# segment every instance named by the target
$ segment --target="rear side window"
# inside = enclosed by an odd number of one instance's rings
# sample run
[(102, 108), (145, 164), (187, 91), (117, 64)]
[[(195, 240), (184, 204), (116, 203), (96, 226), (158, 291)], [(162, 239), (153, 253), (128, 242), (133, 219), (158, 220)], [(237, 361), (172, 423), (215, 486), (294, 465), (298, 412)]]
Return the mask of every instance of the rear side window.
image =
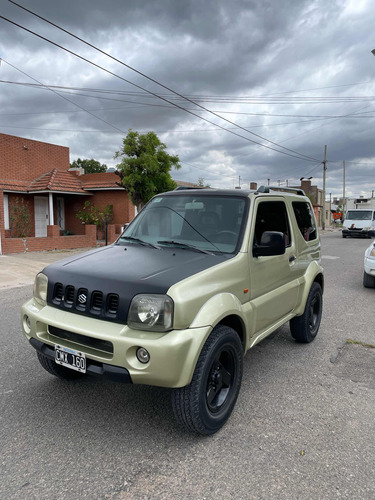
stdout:
[(310, 205), (306, 202), (293, 202), (292, 204), (297, 223), (303, 237), (306, 241), (310, 241), (316, 239), (317, 235), (315, 217)]

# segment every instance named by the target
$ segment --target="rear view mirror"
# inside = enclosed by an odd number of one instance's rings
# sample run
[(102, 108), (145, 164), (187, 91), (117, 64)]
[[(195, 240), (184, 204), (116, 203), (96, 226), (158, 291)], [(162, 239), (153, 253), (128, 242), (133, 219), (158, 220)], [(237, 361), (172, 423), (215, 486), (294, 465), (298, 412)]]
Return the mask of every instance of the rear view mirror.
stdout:
[(272, 231), (266, 231), (262, 234), (260, 244), (255, 244), (253, 250), (253, 257), (268, 256), (281, 255), (285, 253), (285, 236), (282, 232)]

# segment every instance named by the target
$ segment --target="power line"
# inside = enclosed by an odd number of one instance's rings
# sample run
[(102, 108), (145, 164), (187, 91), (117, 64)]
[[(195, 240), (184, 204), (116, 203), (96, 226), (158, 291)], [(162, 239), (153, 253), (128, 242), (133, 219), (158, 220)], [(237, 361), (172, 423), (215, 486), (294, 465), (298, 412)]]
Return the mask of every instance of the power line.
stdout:
[[(19, 82), (3, 80), (0, 80), (0, 83), (23, 86), (45, 90), (55, 89), (63, 92), (69, 90), (72, 95), (78, 95), (97, 99), (112, 100), (119, 102), (124, 102), (144, 105), (147, 106), (161, 106), (171, 108), (175, 106), (158, 105), (153, 103), (138, 102), (133, 100), (127, 100), (108, 98), (101, 95), (97, 95), (83, 94), (78, 92), (90, 92), (94, 94), (117, 95), (124, 95), (134, 97), (139, 97), (141, 96), (145, 98), (151, 96), (135, 92), (81, 87), (75, 87), (40, 84), (35, 84), (27, 82)], [(374, 117), (368, 114), (372, 112), (357, 113), (341, 115), (313, 115), (264, 113), (256, 113), (219, 110), (211, 110), (216, 113), (225, 113), (255, 116), (287, 117), (306, 118), (320, 118), (324, 119), (334, 118), (361, 117), (361, 118)], [(230, 100), (227, 104), (234, 104)], [(354, 102), (349, 100), (344, 102)], [(365, 114), (368, 116), (363, 116)]]
[[(61, 95), (53, 89), (51, 87), (49, 90), (56, 95), (60, 97), (66, 101), (81, 109), (81, 110), (86, 112), (97, 119), (105, 123), (118, 131), (122, 133), (126, 133), (110, 123), (91, 112), (86, 109), (80, 105)], [(43, 85), (39, 81), (23, 71), (8, 62), (3, 59), (0, 59), (0, 61), (4, 62), (24, 75), (28, 77), (36, 82), (41, 85)]]
[[(254, 133), (247, 129), (227, 119), (184, 96), (157, 81), (132, 67), (93, 45), (61, 27), (11, 0), (9, 1), (24, 10), (53, 26), (78, 40), (124, 66), (156, 84), (177, 95), (181, 98), (189, 102), (220, 119), (225, 121), (255, 136), (285, 150), (281, 151), (252, 140), (225, 128), (198, 115), (196, 113), (174, 103), (169, 100), (130, 81), (110, 71), (74, 52), (46, 38), (41, 35), (30, 30), (0, 15), (0, 17), (10, 23), (48, 42), (102, 70), (146, 92), (175, 106), (184, 111), (210, 123), (219, 128), (227, 130), (232, 134), (271, 150), (290, 156), (309, 161), (319, 161), (316, 159), (282, 146), (259, 135)], [(294, 154), (289, 154), (284, 151), (288, 151)]]

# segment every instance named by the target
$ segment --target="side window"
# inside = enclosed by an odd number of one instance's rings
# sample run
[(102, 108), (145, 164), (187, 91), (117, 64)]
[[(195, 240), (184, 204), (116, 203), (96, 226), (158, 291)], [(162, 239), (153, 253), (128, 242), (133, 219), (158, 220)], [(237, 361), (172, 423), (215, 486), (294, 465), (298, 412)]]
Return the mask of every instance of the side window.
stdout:
[(255, 242), (260, 243), (262, 234), (266, 231), (278, 231), (283, 233), (285, 238), (285, 243), (287, 247), (291, 245), (291, 236), (287, 210), (284, 202), (278, 201), (266, 201), (259, 203), (257, 211), (255, 229)]
[(315, 218), (310, 206), (307, 202), (293, 202), (292, 204), (297, 223), (303, 237), (306, 241), (310, 241), (316, 239), (317, 237)]

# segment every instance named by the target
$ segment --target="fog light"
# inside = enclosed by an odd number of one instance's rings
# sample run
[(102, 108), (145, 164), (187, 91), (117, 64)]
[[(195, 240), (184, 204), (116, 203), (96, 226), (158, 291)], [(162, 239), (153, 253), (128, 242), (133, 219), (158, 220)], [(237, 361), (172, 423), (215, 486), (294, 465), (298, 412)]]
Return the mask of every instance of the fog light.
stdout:
[(26, 314), (25, 316), (25, 324), (28, 330), (30, 331), (31, 329), (31, 323), (30, 319)]
[(144, 348), (143, 347), (139, 347), (136, 352), (137, 359), (142, 363), (144, 364), (148, 363), (150, 359), (150, 355), (148, 351)]

